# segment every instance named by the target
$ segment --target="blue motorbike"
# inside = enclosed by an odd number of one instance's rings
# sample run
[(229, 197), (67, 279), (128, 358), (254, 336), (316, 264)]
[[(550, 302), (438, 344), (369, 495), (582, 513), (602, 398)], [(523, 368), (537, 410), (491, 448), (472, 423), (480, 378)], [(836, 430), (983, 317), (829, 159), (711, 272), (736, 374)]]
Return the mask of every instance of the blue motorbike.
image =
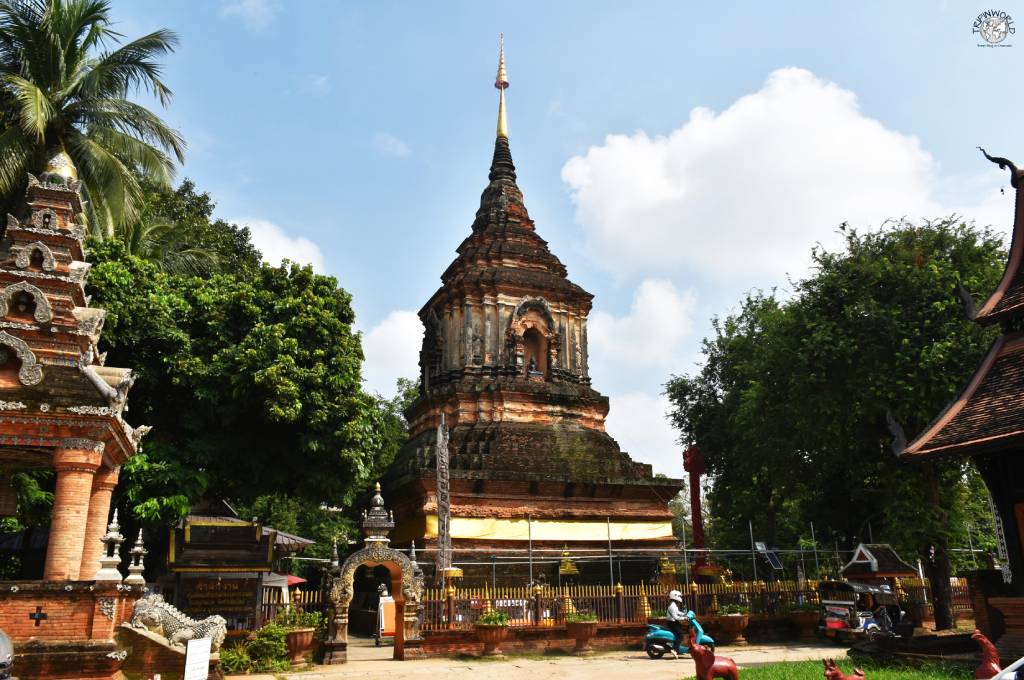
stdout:
[[(684, 640), (676, 641), (672, 631), (665, 627), (653, 624), (648, 624), (648, 632), (645, 638), (645, 651), (651, 659), (658, 659), (673, 649), (680, 654), (690, 653)], [(688, 610), (687, 615), (690, 626), (695, 630), (695, 638), (700, 645), (709, 647), (714, 652), (715, 642), (711, 637), (705, 634), (703, 629), (695, 617), (694, 612)]]

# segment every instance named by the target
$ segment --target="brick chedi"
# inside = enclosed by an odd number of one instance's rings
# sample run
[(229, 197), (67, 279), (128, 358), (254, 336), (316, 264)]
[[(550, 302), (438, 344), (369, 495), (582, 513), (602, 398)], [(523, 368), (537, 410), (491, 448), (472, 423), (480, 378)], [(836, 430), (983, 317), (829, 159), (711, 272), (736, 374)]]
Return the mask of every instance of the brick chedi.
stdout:
[[(43, 469), (55, 470), (54, 501), (42, 581), (0, 582), (0, 617), (21, 658), (16, 673), (25, 677), (111, 677), (116, 671), (114, 628), (131, 605), (132, 589), (119, 583), (92, 581), (99, 570), (111, 501), (121, 465), (133, 454), (148, 427), (133, 428), (121, 419), (133, 378), (130, 369), (107, 367), (98, 347), (105, 311), (90, 307), (84, 286), (90, 265), (85, 262), (85, 227), (76, 222), (83, 209), (76, 172), (66, 154), (60, 153), (38, 177), (30, 175), (23, 210), (18, 216), (9, 215), (0, 248), (0, 515), (16, 513), (11, 475), (20, 471)], [(61, 668), (62, 658), (74, 667)]]
[(507, 83), (502, 56), (496, 86), (500, 88), (499, 122), (489, 177), (470, 234), (457, 249), (458, 256), (441, 276), (442, 284), (419, 312), (425, 331), (420, 357), (421, 395), (406, 413), (411, 437), (389, 469), (387, 484), (398, 524), (392, 540), (432, 548), (437, 535), (438, 510), (435, 477), (437, 429), (443, 418), (450, 429), (449, 444), (452, 542), (455, 553), (485, 557), (488, 550), (562, 549), (564, 543), (608, 548), (609, 536), (617, 548), (675, 549), (667, 503), (681, 488), (681, 481), (653, 477), (650, 466), (634, 462), (604, 430), (610, 400), (592, 388), (588, 371), (587, 322), (593, 296), (568, 278), (566, 268), (538, 234), (519, 190), (508, 140), (504, 92)]

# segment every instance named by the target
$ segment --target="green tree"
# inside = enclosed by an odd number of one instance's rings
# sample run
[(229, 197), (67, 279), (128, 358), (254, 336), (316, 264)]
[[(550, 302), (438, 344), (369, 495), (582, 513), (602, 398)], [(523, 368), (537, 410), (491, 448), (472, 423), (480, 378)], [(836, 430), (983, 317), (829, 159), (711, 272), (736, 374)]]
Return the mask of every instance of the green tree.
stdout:
[(911, 435), (920, 431), (963, 386), (997, 332), (967, 321), (957, 296), (957, 284), (987, 294), (998, 282), (1006, 256), (998, 236), (950, 218), (917, 226), (901, 221), (864, 235), (844, 228), (845, 247), (837, 253), (815, 248), (813, 275), (794, 284), (794, 297), (782, 303), (770, 295), (751, 295), (737, 315), (715, 322), (715, 336), (704, 342), (705, 365), (697, 375), (672, 377), (666, 388), (674, 406), (672, 418), (684, 438), (702, 444), (714, 483), (711, 497), (715, 528), (736, 546), (742, 545), (748, 519), (767, 540), (792, 543), (807, 536), (803, 528), (814, 520), (821, 540), (849, 545), (869, 535), (894, 543), (904, 554), (920, 556), (934, 584), (937, 624), (950, 626), (948, 580), (951, 569), (950, 546), (966, 546), (966, 525), (972, 520), (979, 529), (977, 504), (964, 503), (980, 489), (973, 468), (961, 460), (905, 465), (891, 454), (885, 414), (893, 413)]
[(350, 297), (332, 278), (315, 274), (310, 267), (262, 265), (248, 281), (224, 273), (204, 278), (165, 275), (149, 262), (126, 254), (120, 241), (93, 242), (90, 288), (96, 305), (109, 311), (103, 335), (111, 364), (134, 367), (138, 374), (131, 396), (131, 422), (155, 426), (142, 451), (131, 460), (120, 488), (136, 516), (148, 521), (169, 521), (181, 515), (202, 493), (247, 504), (271, 494), (301, 498), (308, 503), (349, 504), (370, 482), (381, 445), (382, 416), (372, 397), (361, 391), (361, 338), (351, 329), (354, 318)]
[(21, 197), (27, 172), (39, 173), (53, 156), (66, 152), (81, 177), (93, 230), (109, 235), (117, 225), (136, 221), (142, 192), (137, 175), (168, 185), (174, 174), (173, 156), (182, 162), (185, 144), (181, 136), (150, 110), (131, 99), (140, 91), (151, 93), (166, 107), (172, 92), (162, 80), (159, 59), (173, 49), (178, 37), (164, 28), (122, 45), (111, 27), (110, 3), (105, 0), (0, 0), (0, 119), (4, 125), (0, 138), (0, 196), (6, 197), (9, 209)]

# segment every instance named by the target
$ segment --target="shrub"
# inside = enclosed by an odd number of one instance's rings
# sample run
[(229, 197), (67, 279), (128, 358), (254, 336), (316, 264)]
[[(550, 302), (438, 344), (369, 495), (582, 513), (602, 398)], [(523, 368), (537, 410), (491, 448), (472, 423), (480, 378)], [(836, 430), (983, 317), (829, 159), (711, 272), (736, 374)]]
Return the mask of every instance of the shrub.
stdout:
[(228, 673), (243, 673), (249, 671), (252, 666), (252, 661), (249, 655), (247, 643), (242, 643), (223, 647), (220, 651), (220, 663), (223, 670)]
[(735, 615), (748, 614), (750, 609), (746, 605), (738, 604), (728, 604), (720, 608), (719, 613), (725, 615)]
[(287, 629), (306, 628), (319, 628), (324, 617), (319, 612), (313, 611), (306, 611), (300, 608), (288, 607), (279, 611), (275, 618), (274, 623)]
[(248, 654), (252, 661), (251, 669), (255, 671), (269, 671), (286, 670), (290, 667), (288, 651), (286, 640), (287, 629), (275, 623), (268, 623), (256, 633), (255, 637), (247, 646)]
[(580, 611), (566, 614), (565, 619), (566, 623), (591, 623), (599, 621), (597, 615), (587, 610), (582, 610)]
[(498, 626), (509, 626), (509, 615), (505, 612), (494, 610), (493, 610), (482, 613), (475, 622), (479, 625)]

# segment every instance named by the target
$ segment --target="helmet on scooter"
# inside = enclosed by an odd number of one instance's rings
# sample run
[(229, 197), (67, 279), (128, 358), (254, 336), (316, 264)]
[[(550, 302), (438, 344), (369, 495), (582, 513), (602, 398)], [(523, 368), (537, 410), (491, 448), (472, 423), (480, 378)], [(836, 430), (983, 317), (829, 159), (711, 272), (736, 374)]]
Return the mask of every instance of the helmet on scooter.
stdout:
[(681, 592), (677, 590), (671, 590), (668, 595), (669, 599), (678, 602), (682, 603), (683, 599)]

